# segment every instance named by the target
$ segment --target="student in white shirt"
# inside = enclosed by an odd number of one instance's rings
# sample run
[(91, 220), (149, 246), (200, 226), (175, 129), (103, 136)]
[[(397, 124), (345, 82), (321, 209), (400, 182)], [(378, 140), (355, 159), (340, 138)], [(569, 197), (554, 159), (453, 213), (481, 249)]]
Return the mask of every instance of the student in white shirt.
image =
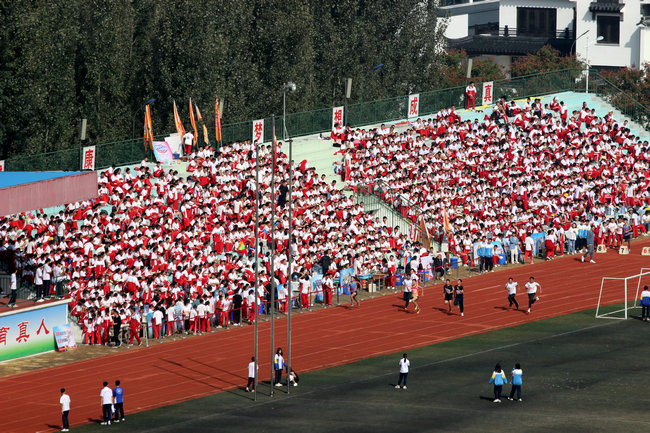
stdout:
[(260, 366), (256, 366), (255, 358), (256, 357), (251, 357), (251, 361), (248, 365), (248, 381), (245, 390), (247, 392), (251, 392), (255, 390), (255, 379), (256, 367), (258, 371), (259, 367)]
[(535, 282), (534, 277), (531, 276), (529, 280), (524, 287), (526, 287), (529, 300), (529, 304), (527, 312), (529, 314), (531, 311), (532, 304), (539, 300), (537, 294), (538, 290), (541, 294), (541, 287), (539, 283)]
[(407, 389), (407, 379), (410, 365), (410, 361), (407, 359), (407, 355), (405, 352), (402, 359), (400, 359), (399, 364), (400, 371), (399, 372), (399, 377), (397, 385), (394, 388), (399, 389), (403, 381), (402, 389)]
[(68, 421), (71, 400), (69, 396), (65, 392), (65, 387), (60, 389), (61, 394), (60, 401), (62, 413), (62, 429), (61, 431), (65, 432), (69, 431), (69, 419)]
[(517, 310), (519, 309), (519, 305), (516, 299), (515, 299), (518, 283), (514, 281), (512, 277), (511, 276), (505, 286), (506, 289), (508, 293), (508, 298), (509, 306), (510, 308), (514, 304)]
[(100, 400), (102, 405), (103, 417), (103, 421), (100, 425), (110, 425), (111, 423), (112, 412), (113, 396), (112, 390), (108, 386), (108, 382), (103, 382), (103, 387), (100, 393)]

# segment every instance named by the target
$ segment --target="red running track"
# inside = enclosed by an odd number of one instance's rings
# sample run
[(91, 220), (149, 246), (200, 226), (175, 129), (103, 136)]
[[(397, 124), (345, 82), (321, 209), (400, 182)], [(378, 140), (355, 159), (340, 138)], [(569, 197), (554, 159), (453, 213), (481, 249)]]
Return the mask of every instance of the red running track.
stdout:
[[(398, 306), (403, 302), (394, 294), (363, 301), (360, 308), (335, 307), (292, 316), (292, 364), (298, 372), (306, 372), (480, 333), (595, 307), (602, 276), (632, 276), (645, 266), (650, 267), (650, 258), (638, 255), (642, 245), (650, 245), (650, 239), (633, 244), (634, 255), (620, 256), (614, 251), (596, 256), (597, 264), (580, 263), (579, 256), (563, 257), (551, 261), (478, 276), (465, 280), (465, 317), (444, 313), (441, 285), (426, 289), (421, 300), (422, 314), (405, 314)], [(60, 420), (59, 387), (66, 387), (72, 399), (71, 422), (73, 426), (91, 422), (100, 417), (99, 394), (102, 381), (120, 379), (126, 391), (126, 412), (133, 413), (213, 394), (245, 386), (247, 365), (253, 352), (253, 326), (247, 326), (115, 354), (0, 379), (0, 394), (4, 403), (0, 408), (1, 432), (55, 431)], [(503, 309), (507, 304), (504, 284), (510, 275), (518, 281), (521, 289), (531, 274), (542, 286), (541, 300), (534, 305), (532, 314)], [(270, 379), (270, 322), (260, 324), (260, 380)], [(275, 345), (286, 349), (286, 319), (277, 320)], [(608, 293), (606, 302), (621, 302), (623, 289)], [(518, 298), (522, 308), (528, 304), (522, 289)]]

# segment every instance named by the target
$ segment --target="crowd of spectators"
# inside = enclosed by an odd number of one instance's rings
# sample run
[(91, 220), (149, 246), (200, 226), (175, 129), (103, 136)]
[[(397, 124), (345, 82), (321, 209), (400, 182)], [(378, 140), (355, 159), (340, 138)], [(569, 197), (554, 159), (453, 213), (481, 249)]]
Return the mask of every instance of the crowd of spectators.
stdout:
[(627, 125), (614, 119), (611, 112), (600, 117), (586, 105), (569, 115), (563, 102), (554, 99), (551, 105), (529, 100), (523, 106), (500, 99), (490, 116), (486, 115), (483, 120), (463, 121), (453, 108), (441, 110), (429, 119), (418, 118), (403, 133), (382, 125), (379, 129), (338, 131), (335, 139), (341, 142), (342, 163), (340, 172), (352, 188), (372, 191), (413, 221), (422, 224), (431, 237), (462, 258), (467, 264), (482, 257), (504, 256), (507, 261), (519, 262), (527, 250), (526, 238), (535, 234), (534, 249), (551, 259), (557, 254), (574, 253), (585, 246), (586, 231), (595, 231), (596, 243), (616, 247), (650, 229), (650, 147), (647, 142), (633, 135)]
[[(36, 285), (38, 301), (50, 295), (51, 282), (65, 282), (70, 291), (72, 313), (84, 327), (86, 343), (109, 343), (109, 336), (129, 332), (131, 342), (138, 336), (143, 314), (150, 321), (155, 337), (181, 332), (206, 332), (213, 326), (237, 325), (255, 318), (255, 258), (260, 262), (258, 303), (268, 302), (271, 287), (280, 287), (275, 292), (280, 310), (287, 312), (288, 250), (288, 198), (289, 162), (281, 150), (277, 158), (275, 196), (271, 192), (273, 151), (270, 146), (261, 146), (259, 152), (260, 248), (255, 250), (254, 239), (256, 196), (256, 153), (254, 144), (247, 142), (227, 145), (217, 151), (201, 148), (189, 157), (188, 177), (182, 177), (174, 170), (143, 162), (135, 168), (111, 168), (99, 174), (99, 199), (68, 205), (56, 215), (17, 215), (0, 220), (0, 256), (15, 269), (24, 283)], [(398, 257), (420, 247), (406, 239), (406, 235), (365, 213), (362, 204), (357, 204), (336, 187), (336, 181), (328, 183), (304, 162), (291, 165), (293, 176), (292, 278), (300, 293), (293, 293), (307, 309), (312, 298), (311, 274), (316, 270), (324, 274), (322, 290), (326, 303), (331, 303), (331, 292), (338, 269), (353, 267), (358, 275), (375, 271), (395, 274)], [(272, 264), (270, 251), (273, 246), (276, 253)], [(275, 212), (273, 236), (271, 214)], [(275, 277), (271, 285), (271, 269)]]
[[(387, 286), (394, 286), (397, 268), (408, 256), (411, 268), (430, 253), (407, 234), (364, 212), (364, 207), (303, 162), (288, 161), (279, 144), (275, 174), (273, 168), (273, 149), (245, 142), (226, 145), (218, 150), (203, 147), (190, 155), (185, 178), (172, 168), (144, 161), (134, 169), (113, 167), (98, 174), (99, 198), (67, 205), (57, 215), (32, 214), (11, 216), (0, 219), (0, 257), (25, 283), (35, 285), (37, 301), (60, 291), (63, 284), (70, 289), (71, 312), (83, 327), (87, 344), (107, 344), (112, 332), (115, 345), (140, 339), (143, 317), (157, 339), (179, 332), (199, 333), (252, 321), (257, 313), (254, 302), (267, 305), (273, 289), (279, 311), (288, 311), (288, 280), (294, 281), (299, 305), (308, 309), (311, 301), (312, 273), (322, 274), (323, 303), (331, 303), (331, 293), (339, 270), (353, 268), (355, 275), (387, 274)], [(338, 125), (332, 134), (342, 156), (340, 172), (349, 188), (371, 190), (424, 230), (428, 237), (440, 242), (442, 254), (459, 255), (466, 264), (478, 263), (482, 270), (491, 270), (502, 254), (506, 261), (532, 260), (533, 250), (542, 252), (548, 258), (586, 248), (587, 231), (595, 232), (596, 242), (616, 247), (650, 229), (650, 147), (610, 114), (600, 117), (585, 105), (569, 116), (563, 103), (555, 101), (548, 107), (530, 99), (523, 107), (501, 100), (485, 120), (463, 121), (452, 106), (427, 119), (417, 119), (400, 133), (394, 126), (353, 130)], [(289, 172), (293, 173), (292, 245), (289, 241)], [(259, 249), (255, 248), (256, 197), (259, 201)], [(254, 291), (255, 261), (259, 261), (259, 292)], [(255, 160), (259, 159), (258, 192)], [(288, 250), (293, 258), (289, 277)], [(277, 186), (272, 192), (273, 172)]]

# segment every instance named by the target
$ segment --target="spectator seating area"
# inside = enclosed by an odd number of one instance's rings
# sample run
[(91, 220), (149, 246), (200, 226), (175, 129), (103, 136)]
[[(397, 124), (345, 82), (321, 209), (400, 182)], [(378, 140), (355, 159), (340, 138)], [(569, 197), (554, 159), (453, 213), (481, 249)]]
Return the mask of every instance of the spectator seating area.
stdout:
[[(336, 131), (337, 150), (332, 152), (328, 141), (321, 141), (316, 158), (321, 171), (337, 158), (336, 170), (343, 182), (310, 167), (308, 147), (294, 147), (295, 161), (288, 161), (286, 145), (279, 150), (275, 192), (271, 191), (273, 151), (268, 144), (261, 147), (258, 155), (250, 142), (228, 144), (219, 149), (199, 149), (191, 155), (183, 177), (173, 168), (143, 161), (137, 168), (111, 168), (99, 173), (99, 199), (69, 204), (53, 215), (33, 213), (0, 218), (0, 259), (26, 283), (35, 285), (38, 297), (48, 296), (55, 287), (68, 287), (72, 314), (83, 327), (87, 344), (108, 344), (112, 324), (121, 323), (129, 341), (139, 340), (143, 323), (159, 338), (179, 332), (206, 332), (215, 326), (239, 325), (256, 318), (255, 302), (268, 305), (273, 282), (280, 311), (288, 311), (288, 251), (291, 247), (294, 304), (308, 309), (315, 293), (327, 306), (342, 270), (351, 268), (356, 276), (385, 275), (386, 286), (395, 287), (397, 267), (425, 268), (457, 254), (467, 266), (481, 258), (482, 270), (492, 269), (492, 259), (520, 261), (527, 236), (535, 237), (535, 248), (550, 260), (557, 254), (573, 253), (583, 247), (586, 231), (593, 227), (599, 242), (615, 248), (629, 238), (644, 234), (650, 227), (650, 147), (612, 113), (600, 112), (587, 103), (579, 110), (564, 111), (559, 100), (516, 104), (504, 100), (487, 112), (456, 113), (453, 108), (398, 126)], [(410, 234), (373, 217), (341, 189), (342, 184), (353, 191), (363, 188), (377, 194), (441, 245), (441, 251), (427, 250)], [(255, 159), (259, 159), (260, 248), (254, 246), (256, 204)], [(293, 244), (289, 247), (288, 193), (289, 163), (293, 173)], [(256, 294), (253, 288), (256, 260), (259, 264), (260, 286)], [(270, 248), (275, 248), (275, 259), (271, 262)]]

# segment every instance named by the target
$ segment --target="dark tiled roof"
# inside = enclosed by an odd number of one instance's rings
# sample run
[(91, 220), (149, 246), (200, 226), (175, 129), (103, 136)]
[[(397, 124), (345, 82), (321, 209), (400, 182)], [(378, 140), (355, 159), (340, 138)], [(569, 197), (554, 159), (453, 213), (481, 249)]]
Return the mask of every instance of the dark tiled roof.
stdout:
[(620, 3), (616, 0), (597, 0), (599, 1), (594, 1), (590, 3), (589, 10), (592, 12), (613, 12), (620, 13), (621, 9), (624, 7), (625, 3)]
[(568, 52), (574, 39), (548, 39), (538, 38), (516, 37), (482, 36), (469, 36), (464, 38), (454, 39), (448, 39), (447, 41), (450, 48), (465, 50), (470, 55), (490, 54), (495, 55), (524, 55), (537, 52), (545, 45), (549, 44), (562, 52)]

